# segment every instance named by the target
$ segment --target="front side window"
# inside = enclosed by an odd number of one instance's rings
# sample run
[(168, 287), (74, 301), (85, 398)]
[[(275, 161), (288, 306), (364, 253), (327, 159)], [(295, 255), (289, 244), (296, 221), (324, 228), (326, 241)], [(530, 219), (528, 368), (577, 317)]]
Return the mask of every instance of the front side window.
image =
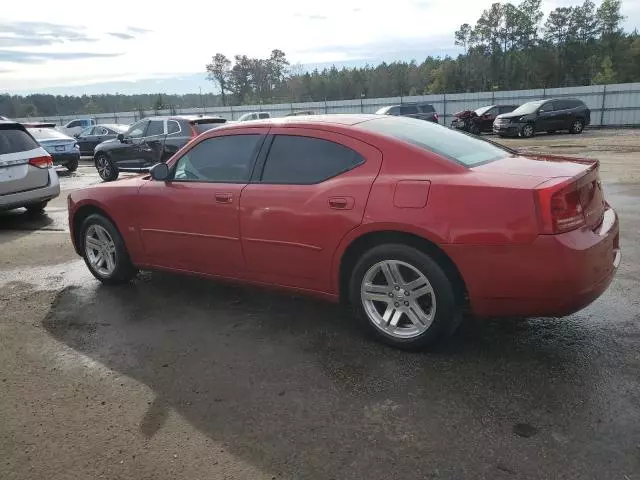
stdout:
[(556, 106), (553, 104), (557, 102), (549, 102), (540, 106), (539, 111), (541, 113), (549, 112), (555, 110), (557, 110)]
[(174, 174), (174, 180), (181, 181), (227, 183), (245, 183), (249, 180), (253, 163), (262, 140), (262, 135), (250, 134), (246, 135), (230, 135), (205, 139), (192, 148), (177, 161)]
[(149, 122), (148, 120), (142, 120), (132, 125), (127, 132), (125, 136), (129, 138), (139, 138), (143, 136)]
[(490, 143), (472, 136), (464, 134), (452, 129), (444, 128), (436, 124), (410, 118), (397, 117), (399, 118), (382, 118), (363, 122), (358, 124), (358, 128), (388, 136), (414, 145), (420, 148), (433, 152), (469, 167), (506, 157), (513, 154), (509, 150), (501, 148)]
[(277, 135), (271, 146), (261, 179), (262, 183), (283, 184), (316, 184), (350, 170), (364, 162), (364, 158), (354, 150), (334, 142), (316, 138), (288, 135)]
[(146, 135), (147, 137), (163, 135), (164, 133), (164, 121), (162, 120), (153, 120), (151, 121), (150, 121), (148, 129)]

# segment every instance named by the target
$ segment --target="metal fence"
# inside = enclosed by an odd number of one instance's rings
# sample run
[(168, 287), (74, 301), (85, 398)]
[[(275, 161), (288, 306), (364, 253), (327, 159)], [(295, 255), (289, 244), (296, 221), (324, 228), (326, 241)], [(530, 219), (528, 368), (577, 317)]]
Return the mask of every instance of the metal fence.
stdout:
[(462, 110), (473, 109), (490, 104), (520, 104), (537, 99), (565, 97), (580, 98), (591, 110), (591, 126), (640, 126), (640, 83), (619, 84), (543, 89), (446, 94), (400, 97), (376, 98), (366, 98), (351, 100), (234, 106), (190, 108), (173, 110), (122, 112), (87, 115), (77, 115), (38, 117), (17, 120), (24, 121), (40, 121), (53, 122), (62, 125), (75, 118), (95, 118), (98, 123), (113, 123), (128, 124), (138, 120), (141, 113), (145, 116), (179, 114), (211, 114), (234, 120), (248, 112), (261, 111), (268, 112), (273, 116), (278, 117), (295, 112), (310, 110), (318, 114), (329, 113), (373, 113), (383, 106), (415, 102), (432, 103), (440, 116), (440, 123), (449, 125), (453, 114)]

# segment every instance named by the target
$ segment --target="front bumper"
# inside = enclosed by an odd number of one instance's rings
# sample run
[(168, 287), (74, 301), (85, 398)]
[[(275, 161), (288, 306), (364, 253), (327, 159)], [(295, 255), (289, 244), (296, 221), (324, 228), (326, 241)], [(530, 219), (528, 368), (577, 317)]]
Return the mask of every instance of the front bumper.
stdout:
[(504, 123), (496, 124), (494, 121), (493, 128), (493, 132), (496, 134), (506, 136), (518, 136), (523, 124), (516, 122)]
[(74, 152), (54, 153), (50, 154), (52, 158), (54, 165), (60, 165), (65, 166), (70, 163), (74, 163), (79, 162), (80, 158), (80, 154), (79, 150)]
[(0, 210), (8, 210), (50, 200), (60, 195), (60, 188), (59, 179), (54, 167), (48, 169), (49, 177), (48, 183), (46, 186), (26, 191), (10, 194), (0, 196)]
[(582, 309), (597, 299), (609, 286), (621, 261), (618, 218), (614, 210), (607, 208), (602, 223), (596, 231), (584, 228), (557, 235), (540, 235), (532, 244), (508, 246), (479, 246), (465, 245), (449, 246), (446, 250), (459, 269), (467, 287), (472, 312), (478, 317), (534, 317), (538, 316), (557, 317), (568, 315)]

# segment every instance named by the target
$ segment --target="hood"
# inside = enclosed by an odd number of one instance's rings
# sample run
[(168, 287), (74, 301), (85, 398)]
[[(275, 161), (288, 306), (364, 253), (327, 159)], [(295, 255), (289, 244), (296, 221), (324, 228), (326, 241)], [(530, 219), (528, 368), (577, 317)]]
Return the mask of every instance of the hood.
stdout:
[(453, 114), (454, 117), (463, 119), (468, 118), (476, 117), (478, 115), (472, 110), (465, 110), (463, 111), (457, 112)]
[(532, 115), (530, 114), (524, 114), (520, 113), (518, 114), (514, 114), (512, 112), (500, 114), (497, 117), (496, 115), (496, 119), (507, 119), (518, 118), (523, 116)]

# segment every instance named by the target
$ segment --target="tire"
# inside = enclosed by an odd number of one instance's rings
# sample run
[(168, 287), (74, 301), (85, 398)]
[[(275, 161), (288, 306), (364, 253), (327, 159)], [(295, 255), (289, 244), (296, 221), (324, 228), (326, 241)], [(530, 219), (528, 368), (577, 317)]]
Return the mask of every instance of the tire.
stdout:
[(103, 154), (98, 154), (95, 158), (95, 165), (98, 172), (100, 176), (103, 180), (107, 182), (115, 180), (118, 178), (119, 172), (113, 161)]
[(39, 215), (43, 213), (48, 203), (48, 201), (37, 202), (39, 203), (30, 204), (25, 206), (26, 209), (28, 214), (33, 215)]
[(470, 133), (474, 135), (480, 135), (480, 130), (478, 126), (474, 123), (472, 123), (469, 128), (469, 133)]
[(584, 121), (581, 119), (575, 119), (571, 125), (570, 132), (570, 133), (575, 134), (579, 134), (583, 132), (584, 128)]
[[(455, 292), (453, 284), (441, 266), (429, 256), (421, 251), (403, 244), (385, 244), (373, 248), (363, 254), (354, 267), (351, 278), (349, 292), (350, 301), (357, 317), (365, 328), (377, 339), (396, 348), (411, 350), (421, 349), (444, 339), (454, 332), (462, 318), (462, 309)], [(392, 276), (400, 274), (400, 281), (395, 281), (393, 287), (389, 283), (389, 271)], [(390, 268), (385, 275), (385, 265)], [(369, 284), (369, 288), (362, 288)]]
[(556, 130), (547, 130), (547, 133), (550, 134), (555, 134), (556, 132)]
[(95, 278), (105, 284), (114, 285), (128, 283), (137, 275), (138, 271), (131, 262), (123, 239), (115, 226), (110, 220), (99, 214), (93, 214), (86, 218), (80, 231), (79, 243), (81, 248), (82, 255), (88, 268)]
[(535, 131), (533, 124), (529, 123), (522, 127), (521, 131), (520, 133), (522, 137), (526, 138), (530, 138), (534, 135)]
[(66, 166), (67, 170), (71, 173), (76, 171), (79, 165), (79, 163), (78, 159), (74, 159), (67, 163)]

